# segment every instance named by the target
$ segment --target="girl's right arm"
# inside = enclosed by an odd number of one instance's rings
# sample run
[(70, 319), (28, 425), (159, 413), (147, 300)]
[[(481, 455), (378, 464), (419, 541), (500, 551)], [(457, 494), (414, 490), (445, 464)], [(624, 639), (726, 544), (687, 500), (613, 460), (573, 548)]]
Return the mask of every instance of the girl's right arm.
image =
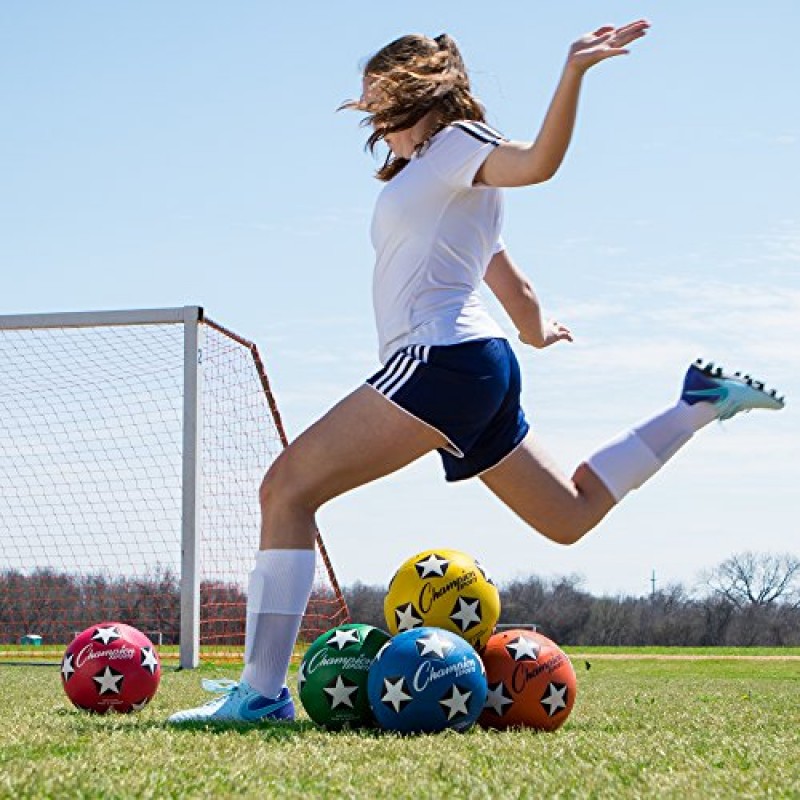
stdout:
[(563, 73), (537, 138), (534, 142), (506, 142), (495, 148), (486, 159), (476, 175), (475, 183), (498, 187), (526, 186), (546, 181), (554, 176), (561, 164), (568, 148), (574, 128), (583, 76), (589, 68), (606, 59), (629, 53), (625, 46), (644, 36), (649, 28), (648, 21), (640, 20), (618, 28), (606, 26), (582, 37), (571, 46)]

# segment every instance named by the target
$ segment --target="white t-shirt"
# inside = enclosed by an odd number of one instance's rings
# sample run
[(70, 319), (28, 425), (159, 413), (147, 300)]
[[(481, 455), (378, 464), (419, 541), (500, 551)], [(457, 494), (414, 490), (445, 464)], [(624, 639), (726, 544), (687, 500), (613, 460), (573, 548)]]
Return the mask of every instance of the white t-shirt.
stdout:
[(502, 329), (489, 315), (478, 293), (491, 256), (503, 249), (500, 233), (502, 221), (502, 194), (498, 188), (472, 185), (475, 175), (493, 148), (504, 139), (483, 123), (457, 122), (439, 131), (399, 174), (386, 184), (377, 199), (370, 233), (376, 254), (373, 295), (381, 361), (385, 363), (396, 349), (411, 344), (448, 345), (482, 338), (504, 336)]

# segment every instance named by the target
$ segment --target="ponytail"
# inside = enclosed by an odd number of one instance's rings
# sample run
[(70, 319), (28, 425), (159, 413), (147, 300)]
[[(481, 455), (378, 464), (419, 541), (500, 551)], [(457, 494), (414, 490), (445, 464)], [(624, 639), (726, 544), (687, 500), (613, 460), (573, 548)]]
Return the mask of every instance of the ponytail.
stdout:
[(455, 40), (448, 33), (443, 33), (434, 38), (439, 50), (447, 53), (448, 59), (448, 67), (452, 74), (455, 80), (455, 84), (469, 91), (470, 89), (470, 83), (465, 63)]

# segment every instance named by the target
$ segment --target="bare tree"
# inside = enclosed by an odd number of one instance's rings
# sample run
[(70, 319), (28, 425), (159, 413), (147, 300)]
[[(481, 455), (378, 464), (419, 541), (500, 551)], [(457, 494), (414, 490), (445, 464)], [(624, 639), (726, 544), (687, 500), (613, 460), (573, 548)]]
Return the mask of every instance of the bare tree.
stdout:
[(711, 571), (707, 583), (714, 592), (728, 600), (738, 608), (753, 606), (766, 606), (779, 603), (800, 607), (800, 559), (789, 553), (757, 553), (749, 551), (731, 556)]

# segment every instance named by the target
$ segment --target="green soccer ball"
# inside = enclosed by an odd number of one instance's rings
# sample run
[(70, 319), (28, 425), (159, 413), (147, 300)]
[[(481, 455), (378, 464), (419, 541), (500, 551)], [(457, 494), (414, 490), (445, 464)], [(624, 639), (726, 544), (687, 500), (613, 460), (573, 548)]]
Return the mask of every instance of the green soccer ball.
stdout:
[(346, 727), (368, 727), (375, 724), (367, 692), (367, 682), (369, 669), (377, 653), (391, 637), (385, 631), (366, 624), (346, 624), (333, 629), (319, 636), (312, 644), (303, 657), (298, 674), (298, 684), (299, 696), (303, 706), (311, 719), (323, 727), (334, 730)]

